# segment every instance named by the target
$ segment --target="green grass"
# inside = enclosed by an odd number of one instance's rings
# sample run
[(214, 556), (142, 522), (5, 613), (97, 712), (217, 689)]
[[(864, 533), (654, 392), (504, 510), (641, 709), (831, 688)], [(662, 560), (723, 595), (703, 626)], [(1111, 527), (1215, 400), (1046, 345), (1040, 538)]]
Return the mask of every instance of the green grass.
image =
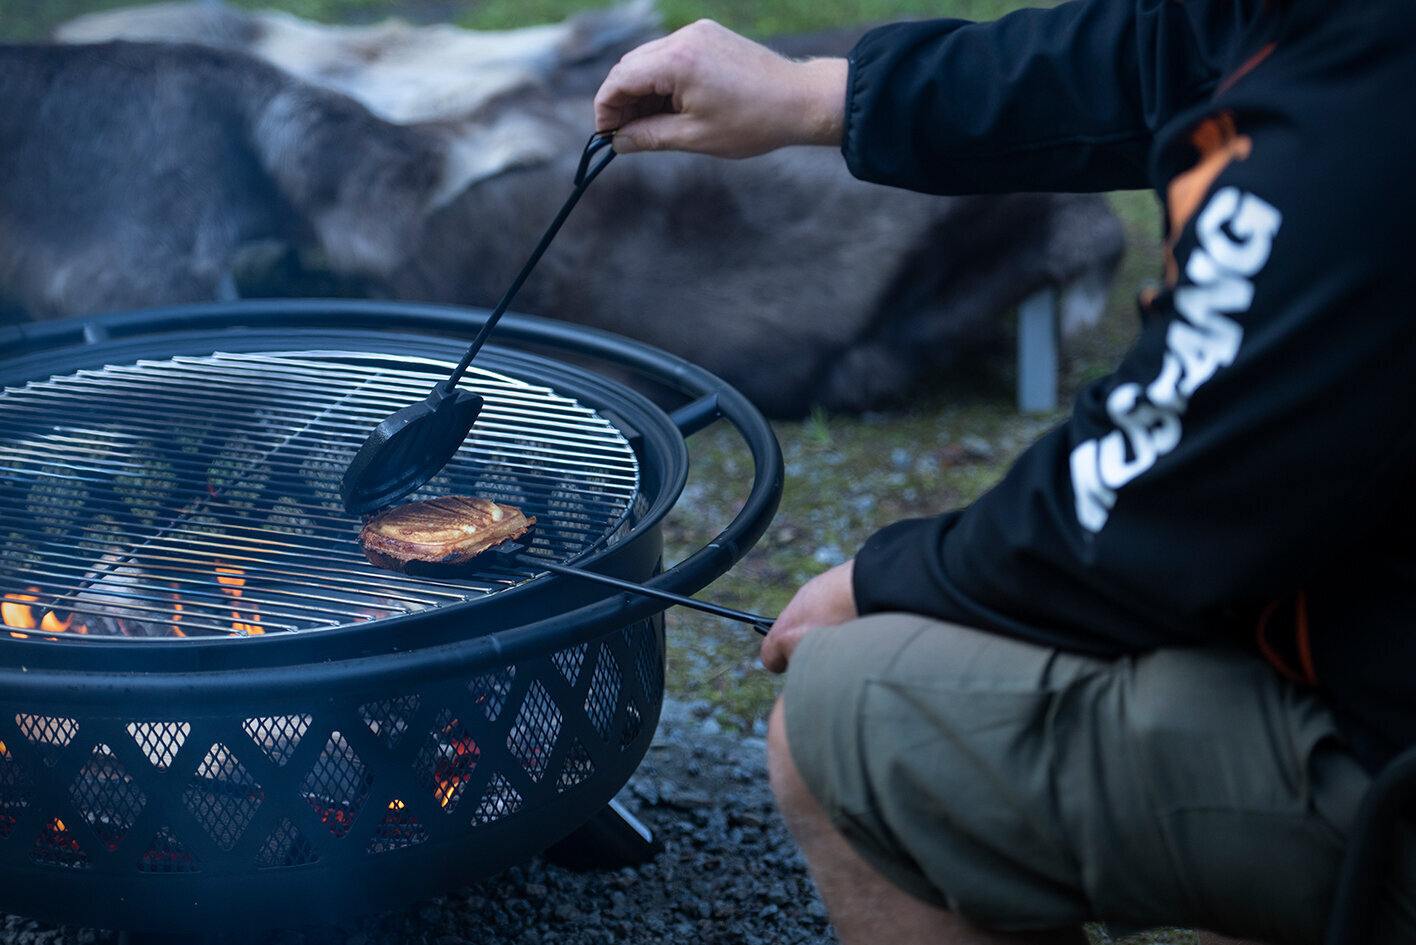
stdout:
[[(800, 32), (893, 19), (933, 16), (951, 16), (969, 19), (991, 19), (1025, 4), (1008, 0), (956, 0), (941, 2), (934, 0), (778, 0), (764, 3), (757, 0), (698, 0), (660, 0), (658, 7), (668, 28), (675, 28), (704, 17), (715, 19), (740, 32), (759, 37)], [(568, 0), (484, 0), (462, 18), (463, 25), (478, 28), (503, 28), (526, 24), (528, 10), (543, 20), (558, 19), (575, 10), (598, 5)]]
[[(704, 17), (716, 19), (736, 30), (758, 37), (816, 30), (892, 19), (942, 16), (988, 20), (1025, 4), (1016, 0), (766, 0), (697, 0), (659, 0), (658, 6), (667, 27), (674, 28)], [(448, 18), (464, 27), (479, 29), (505, 29), (560, 20), (575, 12), (609, 6), (609, 0), (474, 0), (463, 4), (429, 0), (228, 0), (232, 5), (251, 9), (276, 8), (301, 17), (324, 22), (370, 21), (397, 14), (413, 21)], [(81, 14), (135, 4), (121, 0), (0, 0), (0, 37), (28, 42), (42, 38), (56, 25)]]

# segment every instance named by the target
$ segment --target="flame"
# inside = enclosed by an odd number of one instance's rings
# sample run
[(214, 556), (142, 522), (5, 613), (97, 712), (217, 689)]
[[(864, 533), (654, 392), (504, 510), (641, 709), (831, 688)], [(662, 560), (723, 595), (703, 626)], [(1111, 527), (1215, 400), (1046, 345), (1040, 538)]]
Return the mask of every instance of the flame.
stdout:
[[(55, 611), (51, 611), (45, 614), (41, 622), (40, 629), (49, 632), (62, 632), (67, 631), (72, 623), (72, 615), (61, 619)], [(86, 628), (81, 625), (77, 631), (81, 633), (86, 632)]]
[(457, 796), (462, 785), (471, 778), (480, 754), (480, 748), (470, 736), (457, 734), (459, 727), (458, 719), (454, 719), (442, 729), (442, 734), (447, 737), (451, 755), (445, 755), (440, 759), (434, 772), (435, 796), (442, 807), (447, 808)]
[[(73, 625), (73, 615), (62, 616), (56, 611), (38, 607), (40, 587), (28, 587), (24, 593), (13, 592), (5, 594), (0, 604), (0, 623), (15, 630), (39, 630), (49, 633), (62, 633), (70, 630)], [(28, 634), (11, 632), (11, 636), (18, 639), (28, 639)], [(87, 626), (80, 624), (74, 629), (78, 633), (87, 633)]]
[(27, 593), (6, 593), (0, 605), (0, 618), (6, 626), (17, 629), (38, 629), (38, 624), (34, 617), (33, 609), (30, 604), (38, 601), (37, 594), (40, 588), (30, 587)]
[[(173, 622), (171, 626), (172, 635), (178, 637), (186, 637), (186, 634), (181, 630), (179, 625), (182, 619), (182, 612), (184, 608), (180, 596), (173, 595), (177, 597), (173, 603)], [(168, 585), (175, 593), (178, 589), (177, 582), (173, 582)]]
[[(75, 619), (74, 614), (62, 614), (40, 603), (41, 587), (31, 586), (22, 591), (9, 592), (0, 597), (0, 624), (9, 629), (11, 638), (29, 639), (31, 635), (22, 631), (37, 631), (48, 634), (70, 633), (89, 634), (89, 625)], [(247, 577), (241, 568), (224, 565), (218, 560), (213, 566), (219, 590), (232, 604), (230, 614), (232, 631), (244, 635), (260, 635), (266, 632), (261, 622), (261, 617), (253, 605), (241, 600)], [(172, 636), (187, 637), (181, 626), (186, 608), (181, 597), (179, 584), (171, 581), (168, 585), (172, 592), (171, 603), (173, 615), (169, 626)], [(119, 617), (115, 620), (121, 628), (126, 618)]]
[[(246, 580), (244, 573), (240, 568), (224, 566), (219, 563), (215, 567), (218, 582), (223, 593), (234, 600), (240, 600)], [(239, 609), (233, 608), (231, 613), (233, 621), (232, 626), (236, 632), (245, 635), (259, 635), (265, 632), (259, 623), (260, 617), (258, 613), (253, 612), (245, 614)]]

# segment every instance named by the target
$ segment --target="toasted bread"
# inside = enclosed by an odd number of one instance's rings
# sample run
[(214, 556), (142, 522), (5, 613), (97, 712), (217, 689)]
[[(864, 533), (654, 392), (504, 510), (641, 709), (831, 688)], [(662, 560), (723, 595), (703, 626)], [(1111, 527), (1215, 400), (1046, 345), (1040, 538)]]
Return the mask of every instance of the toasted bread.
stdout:
[(359, 539), (366, 558), (376, 566), (401, 571), (413, 564), (456, 565), (464, 563), (501, 542), (521, 536), (535, 523), (535, 518), (524, 516), (519, 509), (483, 498), (454, 495), (403, 504), (385, 510), (372, 517), (361, 530)]

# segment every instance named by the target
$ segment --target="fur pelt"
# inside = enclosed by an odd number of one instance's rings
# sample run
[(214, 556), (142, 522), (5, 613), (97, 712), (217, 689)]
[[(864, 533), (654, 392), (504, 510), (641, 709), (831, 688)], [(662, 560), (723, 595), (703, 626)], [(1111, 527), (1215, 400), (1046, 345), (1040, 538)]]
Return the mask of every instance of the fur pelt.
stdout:
[[(238, 289), (242, 249), (273, 243), (295, 247), (299, 266), (285, 283), (262, 282), (259, 294), (301, 294), (337, 278), (341, 292), (488, 306), (498, 299), (572, 186), (574, 166), (590, 129), (590, 94), (620, 53), (655, 32), (651, 8), (640, 5), (528, 30), (485, 35), (443, 26), (330, 27), (203, 2), (134, 8), (75, 21), (58, 33), (66, 44), (0, 47), (0, 275), (35, 318), (210, 298)], [(798, 148), (743, 162), (669, 153), (622, 156), (597, 179), (516, 300), (514, 308), (618, 331), (685, 356), (737, 385), (771, 415), (798, 415), (813, 406), (856, 411), (889, 405), (999, 344), (1017, 302), (1044, 284), (1069, 288), (1071, 327), (1098, 314), (1123, 246), (1119, 225), (1101, 197), (1080, 195), (948, 198), (913, 194), (855, 181), (833, 151)], [(792, 54), (837, 52), (853, 38), (848, 32), (794, 41)]]

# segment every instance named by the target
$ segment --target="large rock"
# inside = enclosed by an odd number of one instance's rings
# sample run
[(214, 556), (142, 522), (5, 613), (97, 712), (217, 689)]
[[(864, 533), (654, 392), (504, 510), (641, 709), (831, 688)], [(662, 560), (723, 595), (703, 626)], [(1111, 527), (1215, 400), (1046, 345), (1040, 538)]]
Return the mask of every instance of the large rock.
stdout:
[[(575, 165), (591, 128), (590, 95), (620, 53), (658, 33), (654, 10), (641, 2), (528, 29), (490, 33), (396, 22), (346, 28), (200, 2), (137, 7), (81, 18), (58, 30), (59, 44), (0, 47), (0, 278), (32, 318), (50, 318), (232, 295), (357, 294), (489, 306), (497, 301), (571, 188)], [(725, 377), (773, 415), (797, 415), (813, 407), (859, 411), (896, 403), (1000, 344), (1017, 302), (1046, 284), (1070, 290), (1064, 333), (1099, 313), (1123, 246), (1122, 229), (1097, 195), (927, 196), (856, 182), (830, 149), (791, 149), (743, 162), (672, 153), (621, 157), (597, 179), (513, 305), (515, 309), (614, 330), (684, 356)], [(840, 53), (860, 30), (781, 40), (791, 54)]]

